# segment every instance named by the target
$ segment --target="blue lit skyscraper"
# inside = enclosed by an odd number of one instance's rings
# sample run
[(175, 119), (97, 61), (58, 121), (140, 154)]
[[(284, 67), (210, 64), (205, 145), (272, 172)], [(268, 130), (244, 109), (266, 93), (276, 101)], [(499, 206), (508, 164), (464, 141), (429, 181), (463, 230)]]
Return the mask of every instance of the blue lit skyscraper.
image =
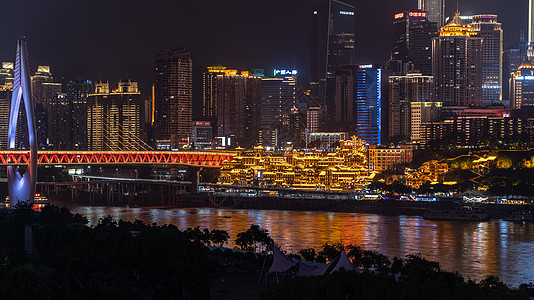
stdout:
[(359, 138), (364, 140), (369, 144), (381, 144), (381, 127), (382, 117), (381, 119), (382, 91), (382, 68), (371, 65), (360, 65), (356, 77), (356, 133)]

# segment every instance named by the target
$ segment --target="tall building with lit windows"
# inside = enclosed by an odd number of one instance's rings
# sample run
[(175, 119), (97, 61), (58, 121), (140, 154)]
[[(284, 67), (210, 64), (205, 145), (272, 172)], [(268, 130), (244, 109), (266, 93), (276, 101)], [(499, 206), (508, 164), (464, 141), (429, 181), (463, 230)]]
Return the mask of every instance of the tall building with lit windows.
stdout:
[(432, 38), (436, 37), (439, 31), (436, 23), (429, 21), (427, 12), (419, 10), (405, 10), (395, 14), (393, 24), (394, 36), (392, 54), (392, 59), (401, 61), (405, 63), (412, 63), (416, 71), (428, 76), (432, 74)]
[(477, 15), (473, 16), (471, 25), (478, 37), (483, 38), (482, 49), (482, 106), (488, 106), (502, 99), (501, 93), (502, 91), (502, 81), (503, 59), (502, 55), (503, 51), (503, 34), (502, 25), (497, 20), (497, 15), (491, 15), (485, 14), (483, 15)]
[(477, 37), (474, 28), (461, 19), (458, 12), (452, 20), (445, 26), (441, 28), (439, 37), (433, 38), (433, 70), (434, 80), (436, 87), (436, 97), (437, 101), (442, 102), (444, 107), (449, 106), (459, 106), (480, 107), (482, 104), (482, 84), (483, 38)]
[(68, 127), (70, 130), (69, 141), (70, 139), (70, 149), (81, 150), (87, 150), (87, 99), (89, 94), (93, 94), (95, 89), (93, 82), (89, 80), (71, 80), (67, 82), (66, 89), (66, 96), (69, 102), (70, 108), (69, 107), (70, 123)]
[(32, 86), (32, 90), (35, 100), (35, 106), (34, 110), (36, 121), (36, 129), (38, 145), (39, 149), (45, 149), (49, 148), (60, 149), (55, 147), (62, 141), (64, 136), (68, 136), (65, 132), (67, 128), (60, 126), (61, 120), (66, 118), (65, 112), (68, 112), (68, 107), (63, 106), (64, 102), (58, 103), (59, 99), (58, 96), (62, 91), (62, 84), (54, 80), (49, 66), (38, 66), (36, 73), (31, 78)]
[(519, 66), (520, 66), (522, 61), (521, 56), (521, 52), (519, 48), (509, 48), (503, 51), (503, 70), (502, 99), (505, 104), (509, 106), (510, 98), (510, 81), (513, 73), (517, 71)]
[(513, 109), (519, 109), (529, 107), (534, 107), (534, 66), (527, 57), (519, 67), (517, 71), (512, 74), (510, 89), (511, 89), (510, 100), (510, 107)]
[(356, 75), (355, 119), (356, 135), (368, 144), (381, 144), (382, 126), (382, 114), (383, 84), (384, 76), (382, 67), (370, 65), (360, 65)]
[(444, 25), (445, 15), (445, 0), (418, 0), (418, 10), (422, 10), (427, 12), (429, 20), (438, 24), (438, 29)]
[[(297, 82), (296, 71), (293, 72), (284, 70), (275, 70), (275, 77), (270, 77), (261, 78), (261, 85), (260, 90), (261, 100), (259, 104), (259, 124), (260, 130), (259, 134), (260, 140), (260, 144), (264, 146), (275, 147), (279, 146), (282, 141), (287, 139), (285, 135), (283, 123), (283, 114), (292, 108), (296, 103), (296, 86)], [(283, 75), (276, 71), (283, 71)]]
[(88, 150), (93, 151), (118, 151), (122, 150), (126, 151), (147, 150), (147, 146), (141, 137), (144, 111), (144, 100), (139, 92), (137, 82), (129, 80), (127, 81), (119, 81), (117, 89), (111, 90), (108, 82), (96, 82), (94, 93), (88, 95), (87, 104), (87, 139)]
[(334, 76), (340, 69), (342, 65), (354, 64), (355, 54), (355, 32), (356, 28), (355, 9), (354, 3), (350, 0), (317, 0), (313, 6), (311, 11), (312, 21), (311, 68), (311, 76), (310, 81), (312, 89), (317, 97), (321, 106), (327, 105), (330, 117), (334, 115), (334, 109), (335, 81)]
[(154, 124), (153, 131), (156, 147), (159, 149), (175, 149), (179, 148), (180, 144), (189, 143), (192, 132), (192, 100), (193, 96), (192, 79), (193, 68), (190, 50), (184, 48), (172, 50), (162, 50), (160, 54), (156, 56), (155, 61), (154, 106)]
[(0, 71), (0, 150), (7, 150), (7, 137), (9, 121), (9, 116), (10, 104), (13, 86), (14, 76), (14, 66), (12, 62), (3, 62)]
[(203, 88), (203, 97), (202, 116), (206, 119), (215, 120), (217, 116), (217, 75), (223, 74), (226, 67), (222, 66), (210, 66), (204, 71), (202, 80)]
[(260, 95), (261, 77), (252, 75), (247, 71), (238, 72), (237, 70), (225, 69), (223, 74), (218, 74), (216, 83), (217, 89), (217, 136), (229, 138), (233, 146), (250, 147), (258, 142), (259, 122), (258, 111), (258, 107), (260, 100)]
[(411, 140), (413, 119), (412, 118), (412, 103), (416, 102), (421, 103), (428, 103), (434, 101), (434, 84), (432, 76), (425, 76), (419, 73), (400, 75), (393, 75), (389, 76), (389, 107), (388, 112), (389, 116), (388, 121), (388, 136), (389, 140), (398, 142), (403, 141), (407, 142)]

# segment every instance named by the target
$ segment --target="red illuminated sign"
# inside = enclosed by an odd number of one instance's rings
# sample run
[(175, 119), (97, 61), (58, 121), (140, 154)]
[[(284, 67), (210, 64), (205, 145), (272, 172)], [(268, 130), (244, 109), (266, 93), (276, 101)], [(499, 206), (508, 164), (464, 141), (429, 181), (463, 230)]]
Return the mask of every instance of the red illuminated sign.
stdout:
[(425, 12), (410, 12), (409, 15), (411, 17), (419, 17), (423, 18), (427, 16), (427, 13)]
[(404, 13), (398, 13), (394, 15), (395, 19), (399, 19), (404, 17)]

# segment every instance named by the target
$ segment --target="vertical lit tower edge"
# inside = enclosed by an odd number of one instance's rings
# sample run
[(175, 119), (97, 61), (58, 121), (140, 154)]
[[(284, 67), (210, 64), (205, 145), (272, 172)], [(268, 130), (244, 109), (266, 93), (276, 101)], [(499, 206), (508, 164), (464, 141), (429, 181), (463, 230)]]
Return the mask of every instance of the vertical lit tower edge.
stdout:
[(534, 56), (534, 0), (529, 0), (529, 19), (528, 28), (529, 32), (528, 39), (528, 48), (527, 55), (531, 61)]
[(30, 150), (30, 155), (27, 168), (23, 175), (19, 171), (20, 166), (7, 166), (7, 172), (8, 186), (10, 201), (10, 206), (12, 207), (21, 202), (32, 202), (35, 195), (35, 189), (37, 174), (37, 146), (35, 120), (33, 107), (34, 107), (28, 68), (27, 53), (27, 48), (25, 38), (20, 38), (17, 43), (17, 50), (15, 66), (15, 72), (8, 131), (8, 148), (15, 151), (16, 145), (17, 123), (21, 102), (23, 98), (28, 132), (28, 142)]

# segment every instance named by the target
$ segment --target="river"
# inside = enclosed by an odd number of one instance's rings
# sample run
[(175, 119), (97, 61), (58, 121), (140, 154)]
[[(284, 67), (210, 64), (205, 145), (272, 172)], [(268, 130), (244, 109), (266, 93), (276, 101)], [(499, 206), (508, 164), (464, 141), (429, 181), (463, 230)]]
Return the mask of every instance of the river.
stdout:
[(206, 208), (196, 209), (130, 208), (118, 207), (96, 207), (83, 206), (70, 208), (73, 212), (82, 214), (87, 217), (91, 225), (95, 225), (101, 217), (110, 215), (116, 218), (131, 221), (138, 219), (146, 223), (173, 224), (182, 230), (191, 227), (227, 230), (231, 240), (228, 246), (232, 247), (237, 234), (246, 230), (252, 224), (257, 224), (264, 228), (268, 229), (275, 242), (290, 252), (296, 252), (300, 249), (311, 247), (318, 249), (325, 243), (338, 243), (359, 245), (366, 249), (375, 250), (390, 257), (421, 253), (425, 258), (438, 261), (443, 269), (460, 272), (464, 277), (479, 280), (488, 275), (497, 275), (503, 282), (516, 286), (521, 283), (534, 282), (534, 224), (515, 223), (498, 220), (486, 222), (430, 221), (418, 216), (393, 216), (353, 213), (316, 212), (261, 210), (239, 210)]

